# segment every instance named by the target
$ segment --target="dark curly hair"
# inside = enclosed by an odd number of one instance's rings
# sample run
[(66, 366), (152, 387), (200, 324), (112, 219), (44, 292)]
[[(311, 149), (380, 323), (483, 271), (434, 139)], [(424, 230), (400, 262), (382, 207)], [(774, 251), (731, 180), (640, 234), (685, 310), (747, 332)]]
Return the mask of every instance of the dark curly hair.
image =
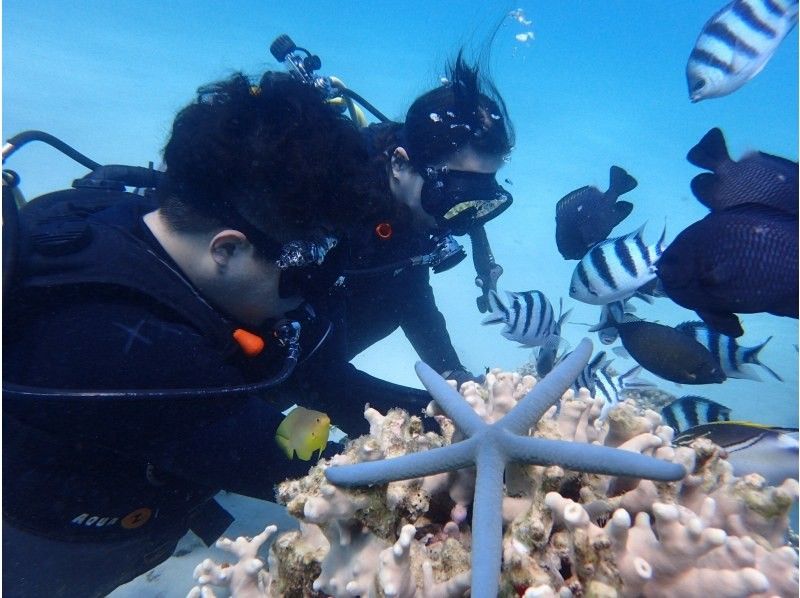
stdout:
[(266, 72), (256, 87), (244, 74), (238, 73), (225, 80), (199, 88), (197, 99), (180, 111), (174, 122), (171, 135), (163, 151), (167, 182), (159, 191), (160, 206), (166, 220), (174, 230), (205, 231), (222, 226), (253, 228), (279, 244), (295, 239), (313, 237), (322, 228), (332, 228), (340, 234), (358, 226), (377, 199), (370, 191), (366, 173), (368, 157), (357, 129), (351, 121), (325, 102), (317, 90), (282, 73)]
[(417, 98), (408, 110), (403, 128), (400, 132), (400, 143), (408, 152), (411, 163), (418, 169), (447, 161), (455, 152), (467, 146), (482, 154), (496, 156), (506, 156), (511, 152), (514, 142), (514, 130), (502, 98), (492, 82), (487, 78), (480, 75), (478, 66), (468, 65), (463, 56), (463, 51), (459, 51), (455, 62), (447, 66), (447, 82)]

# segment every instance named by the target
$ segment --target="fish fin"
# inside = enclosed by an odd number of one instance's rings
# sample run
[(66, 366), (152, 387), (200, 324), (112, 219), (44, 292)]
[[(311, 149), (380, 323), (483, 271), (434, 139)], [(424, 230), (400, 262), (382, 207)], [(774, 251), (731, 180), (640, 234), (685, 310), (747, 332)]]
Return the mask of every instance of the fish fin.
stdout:
[(504, 321), (504, 317), (493, 314), (489, 314), (481, 321), (481, 325), (485, 325), (503, 323)]
[(723, 163), (731, 159), (729, 155), (723, 133), (720, 129), (715, 127), (707, 132), (697, 145), (690, 149), (687, 155), (687, 160), (692, 164), (703, 169), (714, 171)]
[(642, 369), (642, 366), (637, 365), (628, 371), (618, 377), (618, 381), (622, 389), (635, 389), (652, 388), (656, 387), (656, 384), (644, 378), (638, 376)]
[(623, 168), (616, 166), (611, 166), (610, 171), (610, 181), (609, 188), (606, 194), (607, 197), (612, 197), (615, 199), (621, 195), (630, 191), (636, 187), (638, 183), (636, 179), (626, 172)]
[(744, 331), (738, 317), (733, 313), (716, 312), (701, 310), (695, 310), (698, 315), (709, 327), (722, 334), (737, 338), (743, 335)]
[(693, 193), (699, 202), (711, 210), (720, 209), (720, 206), (715, 205), (714, 197), (715, 193), (715, 189), (717, 182), (717, 175), (712, 173), (706, 172), (695, 176), (691, 181), (690, 186)]
[(276, 434), (275, 438), (276, 442), (281, 448), (286, 455), (288, 459), (293, 459), (294, 455), (294, 450), (291, 445), (290, 441), (287, 437), (278, 435)]
[(621, 223), (624, 219), (628, 217), (632, 211), (633, 207), (633, 203), (626, 201), (617, 201), (614, 205), (613, 209), (615, 222), (614, 227)]
[(488, 299), (490, 314), (486, 316), (481, 323), (485, 325), (490, 324), (503, 323), (507, 321), (507, 316), (508, 310), (507, 308), (495, 290), (491, 289), (488, 294)]
[(312, 447), (308, 446), (303, 446), (303, 447), (295, 451), (297, 458), (303, 461), (309, 461), (313, 454), (316, 449)]
[(760, 382), (763, 380), (751, 365), (744, 364), (735, 370), (726, 370), (725, 372), (728, 378), (745, 379)]
[(561, 313), (558, 320), (555, 334), (560, 335), (562, 326), (566, 321), (569, 316), (572, 312), (572, 308), (571, 308), (565, 312)]
[[(633, 297), (637, 298), (649, 304), (654, 304), (654, 299), (652, 296), (642, 292), (637, 291)], [(631, 306), (627, 308), (630, 312), (635, 310), (635, 306)]]
[[(662, 255), (666, 246), (665, 242), (666, 234), (666, 220), (660, 236), (657, 242), (655, 247), (657, 256)], [(655, 269), (652, 270), (655, 272)]]
[(611, 351), (618, 356), (623, 358), (630, 359), (631, 359), (631, 355), (630, 354), (625, 348), (621, 346), (618, 346), (613, 348), (612, 347)]
[(784, 380), (774, 371), (763, 363), (758, 358), (758, 354), (771, 339), (772, 335), (763, 342), (757, 346), (746, 348), (742, 348), (742, 363), (756, 365), (762, 367), (771, 375), (779, 381), (783, 382)]

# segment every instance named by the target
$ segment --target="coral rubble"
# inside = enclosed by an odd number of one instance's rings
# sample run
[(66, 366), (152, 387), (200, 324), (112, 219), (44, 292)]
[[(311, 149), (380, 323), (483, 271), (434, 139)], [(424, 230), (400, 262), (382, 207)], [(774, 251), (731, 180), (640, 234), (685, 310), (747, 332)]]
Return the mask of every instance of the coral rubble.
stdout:
[[(268, 572), (254, 552), (271, 532), (270, 528), (249, 543), (246, 538), (222, 543), (240, 557), (239, 563), (223, 568), (206, 560), (195, 573), (199, 584), (193, 596), (212, 596), (208, 584), (229, 585), (234, 596), (361, 596), (422, 597), (491, 596), (688, 596), (798, 596), (797, 552), (785, 544), (789, 510), (798, 496), (798, 483), (790, 479), (778, 487), (768, 487), (758, 474), (735, 478), (722, 450), (703, 438), (686, 447), (672, 447), (673, 430), (662, 424), (659, 415), (628, 400), (612, 411), (606, 422), (598, 422), (603, 400), (592, 399), (586, 391), (564, 393), (556, 408), (540, 404), (533, 409), (534, 419), (515, 422), (513, 436), (526, 442), (528, 433), (540, 440), (581, 446), (586, 456), (612, 450), (687, 470), (679, 481), (657, 481), (622, 475), (608, 468), (599, 470), (553, 459), (507, 463), (504, 477), (493, 471), (494, 514), (502, 518), (497, 557), (503, 556), (499, 579), (492, 589), (471, 588), (471, 562), (477, 568), (494, 557), (484, 551), (490, 530), (471, 524), (470, 511), (487, 489), (471, 460), (453, 449), (478, 437), (474, 432), (513, 420), (513, 413), (533, 388), (548, 396), (568, 385), (494, 370), (483, 385), (466, 383), (460, 391), (470, 408), (467, 416), (437, 401), (446, 390), (433, 379), (425, 380), (437, 400), (429, 409), (442, 433), (425, 432), (421, 419), (396, 408), (383, 415), (367, 407), (370, 434), (349, 442), (343, 453), (316, 465), (305, 478), (281, 483), (277, 499), (302, 522), (301, 529), (278, 537), (270, 551)], [(367, 481), (396, 458), (412, 479), (396, 480), (391, 467), (369, 486), (348, 488), (331, 484), (331, 472), (359, 471), (346, 465), (369, 464)], [(420, 456), (438, 452), (455, 460), (419, 471)], [(495, 442), (484, 435), (479, 442), (485, 447)]]

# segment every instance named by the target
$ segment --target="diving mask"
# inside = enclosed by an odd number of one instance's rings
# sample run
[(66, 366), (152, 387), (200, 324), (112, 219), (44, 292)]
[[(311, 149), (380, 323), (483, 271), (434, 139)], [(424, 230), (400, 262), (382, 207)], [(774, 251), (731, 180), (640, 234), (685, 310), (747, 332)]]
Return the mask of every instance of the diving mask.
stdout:
[(512, 195), (497, 182), (494, 173), (485, 173), (451, 170), (446, 167), (439, 169), (429, 167), (423, 169), (422, 174), (424, 181), (421, 193), (421, 204), (424, 210), (435, 218), (439, 229), (457, 235), (463, 235), (477, 225), (481, 225), (497, 216), (510, 206), (513, 201)]

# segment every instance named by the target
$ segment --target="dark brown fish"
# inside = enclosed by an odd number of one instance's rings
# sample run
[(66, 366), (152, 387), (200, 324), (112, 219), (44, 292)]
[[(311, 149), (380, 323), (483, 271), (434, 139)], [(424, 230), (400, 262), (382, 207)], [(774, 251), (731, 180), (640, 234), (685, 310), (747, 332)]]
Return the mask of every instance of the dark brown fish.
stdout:
[(560, 253), (566, 259), (581, 259), (592, 246), (606, 239), (613, 229), (632, 212), (633, 206), (629, 201), (617, 201), (619, 196), (634, 189), (638, 182), (623, 169), (613, 165), (610, 170), (610, 185), (605, 193), (593, 186), (585, 186), (571, 192), (559, 200), (556, 207), (556, 242)]
[(650, 372), (667, 380), (683, 384), (699, 384), (720, 383), (727, 379), (720, 365), (708, 349), (689, 335), (672, 327), (642, 320), (626, 314), (624, 321), (615, 323), (624, 348), (637, 363)]
[(708, 326), (725, 335), (737, 337), (744, 333), (736, 314), (765, 312), (781, 316), (798, 318), (798, 217), (763, 205), (746, 204), (711, 213), (682, 231), (664, 252), (657, 264), (657, 275), (667, 296), (681, 306), (694, 310)]
[(713, 128), (689, 152), (686, 159), (694, 165), (713, 172), (698, 174), (691, 182), (691, 188), (697, 199), (711, 210), (720, 210), (747, 203), (758, 203), (798, 215), (798, 163), (784, 158), (761, 152), (748, 153), (738, 161), (731, 160), (721, 129)]

